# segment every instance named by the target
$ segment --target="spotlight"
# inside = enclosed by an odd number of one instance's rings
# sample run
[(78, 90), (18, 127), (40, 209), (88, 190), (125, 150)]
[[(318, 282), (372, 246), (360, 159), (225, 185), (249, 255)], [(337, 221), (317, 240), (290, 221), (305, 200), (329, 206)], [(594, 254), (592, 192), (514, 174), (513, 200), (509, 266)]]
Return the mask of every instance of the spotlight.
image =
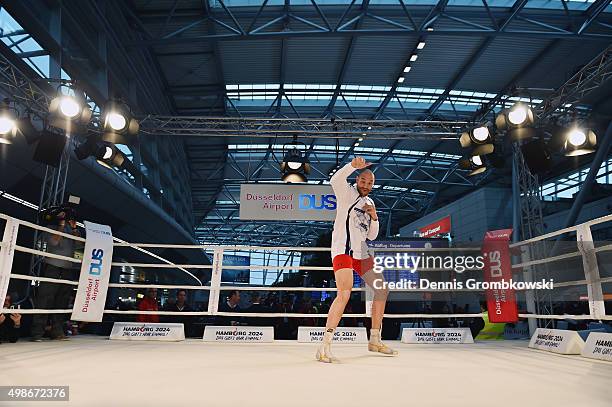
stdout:
[(400, 83), (403, 83), (405, 79), (404, 77), (399, 77), (398, 81), (396, 82)]
[(112, 143), (100, 140), (95, 136), (91, 136), (87, 138), (86, 142), (75, 148), (75, 154), (79, 160), (83, 160), (93, 156), (99, 164), (109, 168), (114, 166), (115, 167), (121, 168), (125, 161), (125, 155)]
[(50, 120), (50, 124), (55, 127), (63, 129), (70, 132), (74, 126), (87, 124), (91, 118), (92, 114), (91, 110), (85, 102), (85, 98), (83, 94), (75, 89), (69, 87), (69, 92), (73, 92), (75, 95), (62, 94), (60, 85), (57, 97), (52, 100), (49, 106)]
[(109, 167), (113, 166), (120, 168), (123, 164), (125, 160), (125, 156), (123, 154), (113, 143), (103, 141), (99, 143), (95, 156), (98, 163), (104, 166)]
[(475, 146), (471, 154), (474, 155), (484, 155), (493, 153), (494, 149), (492, 127), (491, 123), (487, 123), (471, 129), (467, 132), (462, 133), (459, 142), (464, 149), (473, 145)]
[(459, 161), (459, 167), (466, 170), (470, 170), (469, 176), (473, 176), (484, 172), (487, 168), (481, 156), (476, 155), (464, 158)]
[(418, 49), (423, 49), (425, 46), (425, 42), (422, 41), (418, 43), (417, 48)]
[(80, 107), (76, 100), (69, 96), (65, 96), (60, 98), (59, 103), (59, 109), (62, 114), (70, 119), (74, 118), (78, 115), (80, 111)]
[(411, 63), (412, 62), (414, 62), (418, 59), (418, 55), (416, 54), (412, 54), (410, 58)]
[(518, 102), (509, 109), (504, 109), (497, 115), (495, 123), (498, 129), (503, 130), (507, 130), (512, 139), (517, 140), (534, 136), (535, 130), (533, 127), (535, 120), (533, 112), (529, 106), (523, 103)]
[(124, 116), (120, 114), (115, 112), (112, 112), (108, 114), (106, 118), (107, 124), (112, 130), (116, 131), (120, 131), (124, 129), (127, 123), (127, 122)]
[[(308, 158), (299, 150), (297, 146), (304, 143), (298, 143), (294, 138), (294, 142), (290, 144), (290, 149), (284, 154), (284, 158), (280, 165), (280, 169), (282, 174), (281, 179), (285, 182), (291, 183), (296, 182), (306, 182), (307, 180), (305, 174), (310, 174), (311, 167)], [(307, 147), (303, 144), (304, 149)], [(286, 144), (283, 149), (285, 150)]]
[(411, 68), (411, 66), (406, 66), (403, 71), (405, 73), (406, 73), (410, 72)]
[(566, 156), (577, 156), (589, 154), (594, 152), (596, 148), (596, 134), (590, 129), (585, 129), (575, 126), (567, 131), (565, 138), (564, 148)]
[(12, 144), (10, 137), (14, 136), (15, 132), (17, 128), (16, 123), (16, 116), (15, 112), (11, 109), (9, 99), (4, 99), (0, 104), (0, 144)]
[(131, 144), (131, 138), (137, 135), (139, 130), (139, 125), (138, 121), (134, 119), (133, 115), (129, 107), (123, 102), (115, 99), (108, 102), (104, 109), (105, 113), (104, 120), (104, 133), (103, 138), (104, 140), (118, 144)]

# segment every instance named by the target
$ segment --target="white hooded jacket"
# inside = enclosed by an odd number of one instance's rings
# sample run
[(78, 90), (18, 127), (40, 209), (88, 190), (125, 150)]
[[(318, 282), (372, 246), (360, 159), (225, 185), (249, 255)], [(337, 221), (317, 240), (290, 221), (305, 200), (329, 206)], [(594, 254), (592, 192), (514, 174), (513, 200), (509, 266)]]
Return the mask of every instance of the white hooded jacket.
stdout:
[(370, 215), (362, 209), (365, 204), (374, 205), (373, 199), (366, 197), (361, 197), (355, 185), (349, 185), (347, 181), (347, 177), (356, 170), (350, 163), (340, 169), (331, 177), (330, 182), (335, 194), (337, 203), (336, 214), (332, 235), (331, 253), (332, 259), (339, 254), (347, 254), (356, 259), (363, 259), (370, 257), (366, 251), (366, 240), (375, 240), (379, 231), (379, 222), (371, 219)]

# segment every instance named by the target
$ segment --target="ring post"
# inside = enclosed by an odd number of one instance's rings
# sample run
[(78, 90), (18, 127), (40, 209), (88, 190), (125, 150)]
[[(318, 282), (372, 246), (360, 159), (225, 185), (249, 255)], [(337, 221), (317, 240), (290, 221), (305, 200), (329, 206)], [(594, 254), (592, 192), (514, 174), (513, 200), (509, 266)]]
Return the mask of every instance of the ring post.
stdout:
[(211, 285), (209, 295), (208, 311), (211, 315), (215, 315), (217, 313), (220, 293), (221, 279), (222, 274), (223, 254), (223, 248), (215, 248), (213, 256), (213, 265), (211, 279)]
[(603, 294), (595, 249), (590, 227), (588, 224), (582, 224), (577, 226), (576, 234), (578, 243), (578, 248), (582, 256), (583, 266), (587, 285), (590, 315), (595, 319), (601, 319), (605, 314), (605, 308), (603, 298)]
[(8, 217), (6, 219), (6, 223), (0, 248), (0, 309), (2, 309), (7, 292), (12, 269), (12, 265), (13, 261), (19, 226), (18, 220)]

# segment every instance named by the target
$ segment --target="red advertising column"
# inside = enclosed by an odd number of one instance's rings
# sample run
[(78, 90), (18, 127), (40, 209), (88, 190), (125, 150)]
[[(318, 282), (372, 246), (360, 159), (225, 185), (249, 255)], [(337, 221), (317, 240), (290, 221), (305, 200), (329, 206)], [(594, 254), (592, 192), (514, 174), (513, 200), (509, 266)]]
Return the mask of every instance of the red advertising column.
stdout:
[[(483, 243), (482, 252), (484, 259), (484, 282), (492, 282), (505, 281), (509, 284), (512, 277), (511, 263), (509, 245), (510, 237), (512, 233), (512, 229), (505, 229), (501, 230), (491, 231), (486, 232)], [(515, 293), (513, 289), (490, 289), (485, 292), (487, 300), (488, 315), (490, 322), (497, 323), (506, 322), (510, 323), (518, 321), (518, 311)]]

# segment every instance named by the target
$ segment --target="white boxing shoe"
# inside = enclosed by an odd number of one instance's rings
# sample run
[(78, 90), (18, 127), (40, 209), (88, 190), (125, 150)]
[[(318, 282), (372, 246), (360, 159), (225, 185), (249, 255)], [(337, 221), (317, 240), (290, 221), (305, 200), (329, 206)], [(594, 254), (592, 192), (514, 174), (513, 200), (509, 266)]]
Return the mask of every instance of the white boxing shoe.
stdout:
[(394, 350), (381, 342), (376, 343), (370, 342), (368, 344), (368, 349), (371, 353), (372, 352), (380, 353), (385, 355), (389, 355), (393, 356), (398, 355), (398, 351)]
[(327, 343), (322, 343), (317, 350), (316, 355), (316, 360), (320, 362), (327, 363), (339, 363), (339, 360), (335, 357), (334, 356), (331, 351), (331, 344)]

